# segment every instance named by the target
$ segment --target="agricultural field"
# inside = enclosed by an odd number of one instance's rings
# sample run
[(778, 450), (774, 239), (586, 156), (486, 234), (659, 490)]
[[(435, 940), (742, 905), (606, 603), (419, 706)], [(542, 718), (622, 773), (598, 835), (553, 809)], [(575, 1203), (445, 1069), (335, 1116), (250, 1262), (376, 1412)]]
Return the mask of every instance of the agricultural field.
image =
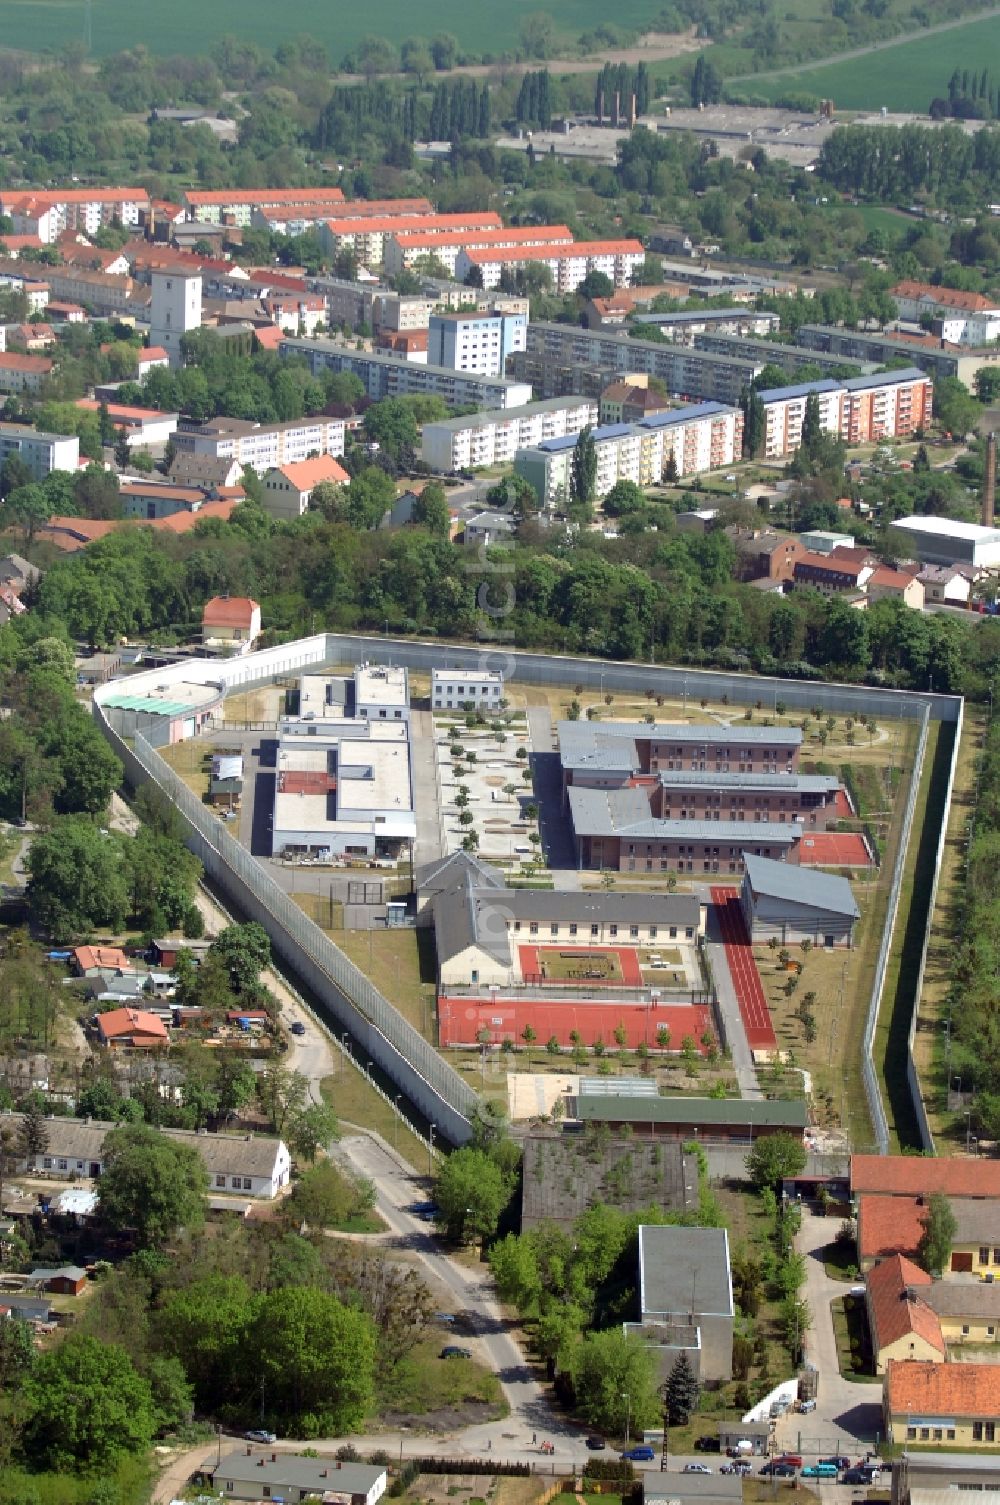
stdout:
[[(514, 0), (509, 8), (464, 5), (461, 0), (415, 0), (373, 0), (361, 9), (327, 5), (321, 0), (299, 0), (281, 9), (261, 0), (220, 0), (207, 10), (185, 0), (166, 6), (135, 6), (127, 0), (92, 0), (92, 52), (99, 57), (141, 44), (156, 53), (202, 55), (223, 36), (236, 34), (269, 51), (296, 34), (314, 37), (336, 62), (365, 35), (378, 35), (397, 41), (406, 36), (452, 33), (463, 48), (498, 55), (515, 51), (520, 23), (541, 8), (536, 0)], [(86, 0), (3, 0), (3, 46), (30, 51), (57, 50), (70, 41), (84, 39)], [(597, 0), (548, 0), (544, 8), (553, 19), (559, 40), (569, 41), (607, 20), (606, 7)], [(661, 8), (658, 0), (633, 0), (627, 23), (638, 30), (651, 24)]]
[(974, 67), (984, 58), (995, 56), (1000, 43), (1000, 13), (974, 19), (944, 31), (921, 36), (873, 51), (865, 55), (744, 82), (754, 95), (771, 100), (790, 93), (802, 92), (832, 99), (839, 110), (865, 110), (885, 107), (889, 110), (926, 112), (932, 97), (947, 94), (947, 83), (953, 69)]

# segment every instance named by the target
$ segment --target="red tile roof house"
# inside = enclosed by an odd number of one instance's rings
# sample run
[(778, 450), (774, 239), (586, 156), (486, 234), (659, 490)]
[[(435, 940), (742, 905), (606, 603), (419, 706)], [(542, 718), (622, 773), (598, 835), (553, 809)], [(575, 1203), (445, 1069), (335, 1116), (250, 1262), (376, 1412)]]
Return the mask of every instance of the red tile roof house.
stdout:
[(876, 1261), (896, 1253), (912, 1258), (916, 1256), (924, 1230), (924, 1220), (927, 1214), (927, 1199), (923, 1197), (895, 1197), (866, 1194), (859, 1197), (857, 1203), (857, 1243), (860, 1269), (869, 1270)]
[(885, 1156), (857, 1154), (851, 1156), (851, 1192), (854, 1197), (866, 1194), (905, 1198), (928, 1197), (936, 1191), (949, 1197), (979, 1199), (1000, 1198), (1000, 1160), (958, 1157)]
[(101, 1044), (113, 1048), (152, 1049), (165, 1046), (168, 1040), (167, 1030), (161, 1019), (152, 1013), (124, 1006), (98, 1015), (97, 1020), (98, 1037)]
[(350, 475), (332, 455), (323, 455), (273, 468), (264, 478), (264, 507), (273, 516), (281, 520), (287, 520), (299, 517), (308, 509), (314, 488), (321, 483), (343, 485), (350, 481)]
[(241, 654), (249, 651), (261, 632), (261, 610), (259, 604), (250, 598), (242, 597), (217, 597), (206, 602), (202, 616), (202, 644), (216, 651)]
[(933, 1284), (932, 1277), (910, 1260), (897, 1253), (882, 1260), (869, 1272), (866, 1282), (866, 1301), (876, 1374), (885, 1373), (888, 1363), (895, 1359), (913, 1359), (939, 1363), (946, 1359), (947, 1347), (939, 1318), (923, 1298), (922, 1293)]
[(134, 970), (131, 960), (122, 948), (111, 946), (86, 945), (75, 948), (73, 955), (73, 963), (78, 975), (84, 977), (103, 970), (121, 972), (130, 972)]
[(887, 1440), (892, 1444), (925, 1443), (950, 1446), (950, 1451), (964, 1451), (968, 1446), (996, 1448), (1000, 1443), (1000, 1366), (987, 1363), (939, 1363), (904, 1360), (888, 1362), (882, 1395)]

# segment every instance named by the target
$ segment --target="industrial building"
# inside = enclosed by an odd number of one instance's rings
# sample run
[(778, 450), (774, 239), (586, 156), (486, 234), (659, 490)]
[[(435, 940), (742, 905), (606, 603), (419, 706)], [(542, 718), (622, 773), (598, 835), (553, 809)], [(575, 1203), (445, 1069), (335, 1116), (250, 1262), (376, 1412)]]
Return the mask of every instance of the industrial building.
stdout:
[(905, 557), (914, 557), (922, 562), (944, 566), (961, 565), (991, 569), (1000, 567), (1000, 529), (936, 516), (913, 515), (894, 520), (890, 525), (890, 536)]
[(642, 1225), (638, 1229), (639, 1293), (639, 1321), (623, 1323), (625, 1333), (639, 1337), (656, 1355), (660, 1381), (664, 1383), (680, 1354), (686, 1355), (694, 1374), (702, 1384), (720, 1383), (732, 1379), (732, 1351), (735, 1311), (727, 1229)]

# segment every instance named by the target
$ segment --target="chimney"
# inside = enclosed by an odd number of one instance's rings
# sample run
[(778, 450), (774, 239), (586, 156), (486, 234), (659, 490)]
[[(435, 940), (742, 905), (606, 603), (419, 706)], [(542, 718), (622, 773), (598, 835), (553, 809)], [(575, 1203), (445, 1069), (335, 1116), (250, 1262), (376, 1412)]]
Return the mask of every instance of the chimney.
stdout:
[(997, 468), (997, 445), (996, 432), (992, 431), (987, 435), (982, 502), (982, 525), (989, 527), (994, 526), (995, 514)]

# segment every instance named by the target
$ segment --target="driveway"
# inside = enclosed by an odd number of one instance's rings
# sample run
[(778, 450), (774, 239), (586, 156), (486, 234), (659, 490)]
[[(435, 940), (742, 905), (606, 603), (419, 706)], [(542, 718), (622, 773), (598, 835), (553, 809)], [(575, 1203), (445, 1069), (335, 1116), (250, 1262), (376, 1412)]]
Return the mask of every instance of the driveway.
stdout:
[(882, 1429), (881, 1386), (846, 1380), (840, 1375), (831, 1308), (832, 1301), (850, 1290), (850, 1284), (827, 1276), (820, 1251), (835, 1238), (840, 1220), (822, 1217), (803, 1207), (801, 1230), (796, 1242), (806, 1261), (806, 1282), (804, 1294), (812, 1318), (805, 1344), (806, 1361), (818, 1370), (817, 1410), (809, 1415), (789, 1414), (779, 1423), (777, 1435), (780, 1446), (819, 1456), (840, 1451), (858, 1456), (860, 1442), (871, 1444)]
[(562, 810), (562, 773), (558, 754), (554, 749), (554, 733), (548, 706), (528, 706), (527, 715), (530, 734), (534, 797), (539, 809), (539, 830), (548, 867), (553, 870), (573, 870), (577, 866), (569, 820)]

